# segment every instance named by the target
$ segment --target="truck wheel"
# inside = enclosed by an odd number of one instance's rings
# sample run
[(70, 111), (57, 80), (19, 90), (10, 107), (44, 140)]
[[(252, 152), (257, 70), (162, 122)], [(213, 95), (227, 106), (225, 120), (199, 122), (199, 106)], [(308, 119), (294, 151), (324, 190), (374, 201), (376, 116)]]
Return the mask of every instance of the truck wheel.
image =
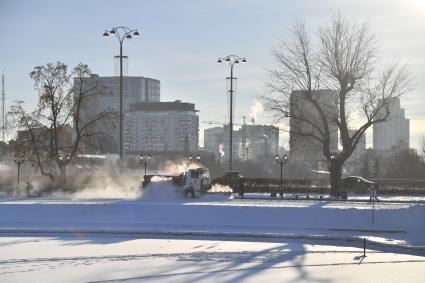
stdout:
[(194, 198), (194, 192), (189, 190), (185, 192), (185, 197), (188, 198)]

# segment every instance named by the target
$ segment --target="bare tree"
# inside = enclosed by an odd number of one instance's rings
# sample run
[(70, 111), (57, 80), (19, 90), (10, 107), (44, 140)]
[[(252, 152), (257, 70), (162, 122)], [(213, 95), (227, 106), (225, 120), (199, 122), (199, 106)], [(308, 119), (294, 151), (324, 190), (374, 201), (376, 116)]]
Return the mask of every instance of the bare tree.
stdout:
[[(87, 88), (83, 87), (84, 77), (90, 75), (90, 71), (87, 65), (81, 64), (69, 71), (66, 64), (59, 62), (54, 64), (49, 62), (46, 66), (36, 66), (30, 75), (34, 82), (34, 87), (38, 94), (38, 101), (36, 109), (30, 113), (25, 110), (23, 101), (17, 101), (11, 108), (9, 113), (12, 118), (14, 128), (18, 131), (18, 142), (25, 147), (29, 160), (36, 164), (42, 175), (48, 176), (53, 181), (58, 180), (66, 182), (66, 167), (79, 152), (81, 143), (85, 138), (89, 138), (96, 134), (92, 131), (95, 124), (109, 118), (112, 112), (108, 109), (88, 119), (82, 116), (81, 109), (85, 99), (96, 94), (96, 86)], [(79, 85), (76, 88), (72, 81)]]
[[(338, 14), (332, 17), (328, 23), (319, 28), (317, 35), (317, 42), (313, 43), (303, 23), (299, 22), (293, 25), (292, 36), (287, 40), (282, 40), (272, 50), (272, 54), (275, 60), (275, 65), (270, 71), (267, 85), (270, 91), (263, 99), (267, 110), (271, 111), (277, 120), (284, 121), (290, 120), (308, 125), (308, 127), (291, 127), (289, 131), (291, 135), (309, 138), (319, 144), (324, 156), (329, 163), (331, 187), (331, 193), (337, 196), (341, 177), (342, 166), (352, 153), (365, 131), (374, 124), (384, 121), (389, 117), (394, 99), (402, 95), (408, 91), (410, 75), (405, 65), (393, 63), (378, 69), (376, 41), (367, 24), (358, 25), (347, 20)], [(332, 129), (334, 125), (339, 133), (342, 150), (333, 152), (331, 142)], [(328, 103), (321, 103), (319, 94), (322, 89), (328, 89), (333, 96)], [(309, 103), (312, 115), (305, 115), (302, 103)], [(301, 94), (304, 99), (293, 99)], [(336, 103), (335, 107), (329, 107), (329, 103)]]

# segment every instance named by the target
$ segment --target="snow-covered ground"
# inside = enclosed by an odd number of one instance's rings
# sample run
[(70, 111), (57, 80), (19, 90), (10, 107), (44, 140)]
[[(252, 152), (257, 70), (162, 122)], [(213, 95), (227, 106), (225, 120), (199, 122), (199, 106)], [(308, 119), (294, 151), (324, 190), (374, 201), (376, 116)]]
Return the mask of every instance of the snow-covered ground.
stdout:
[(238, 236), (287, 237), (307, 236), (317, 238), (333, 238), (353, 240), (364, 237), (385, 244), (392, 244), (425, 248), (425, 204), (391, 203), (377, 203), (373, 205), (369, 203), (322, 201), (260, 200), (229, 199), (223, 194), (209, 195), (193, 200), (184, 199), (175, 189), (159, 186), (152, 190), (144, 191), (144, 195), (134, 200), (112, 199), (92, 199), (67, 197), (21, 198), (2, 197), (0, 203), (0, 232), (29, 232), (64, 232), (75, 231), (97, 233), (190, 233), (200, 235), (216, 235), (221, 234)]
[(0, 282), (90, 282), (94, 281), (123, 282), (306, 282), (423, 282), (425, 277), (425, 257), (391, 249), (368, 249), (364, 259), (362, 248), (349, 246), (344, 243), (331, 243), (319, 241), (301, 240), (278, 241), (263, 239), (243, 239), (176, 237), (161, 238), (157, 237), (95, 236), (74, 234), (70, 235), (53, 235), (17, 237), (0, 237)]
[[(419, 282), (417, 278), (425, 278), (425, 205), (417, 203), (376, 203), (288, 200), (232, 199), (223, 194), (215, 194), (192, 200), (183, 199), (182, 194), (163, 180), (159, 180), (142, 193), (133, 194), (131, 199), (118, 199), (102, 198), (99, 190), (71, 195), (56, 195), (47, 197), (0, 197), (0, 282), (19, 281), (24, 282), (36, 277), (40, 282), (57, 281), (91, 281), (129, 278), (134, 281), (169, 282), (239, 282), (244, 280), (252, 282), (267, 281), (333, 281), (345, 282), (364, 281), (401, 282), (395, 279), (405, 278), (404, 282)], [(367, 238), (369, 248), (375, 251), (359, 265), (363, 238)], [(105, 195), (111, 197), (111, 190)]]

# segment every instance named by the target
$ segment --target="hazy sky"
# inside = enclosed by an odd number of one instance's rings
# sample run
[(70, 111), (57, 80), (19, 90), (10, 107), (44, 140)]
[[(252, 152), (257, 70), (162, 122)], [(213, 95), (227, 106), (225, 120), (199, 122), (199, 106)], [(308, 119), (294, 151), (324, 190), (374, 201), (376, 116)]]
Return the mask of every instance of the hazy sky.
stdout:
[[(7, 105), (17, 99), (24, 99), (29, 109), (35, 105), (36, 96), (28, 74), (34, 66), (50, 62), (61, 61), (73, 66), (80, 62), (88, 64), (93, 72), (103, 76), (115, 74), (113, 56), (118, 54), (118, 41), (114, 38), (102, 39), (103, 30), (122, 25), (138, 29), (142, 37), (125, 42), (124, 53), (129, 56), (128, 75), (151, 77), (161, 80), (161, 101), (180, 100), (195, 103), (200, 115), (201, 129), (211, 126), (201, 121), (225, 121), (226, 111), (225, 77), (230, 73), (227, 66), (216, 63), (217, 57), (233, 54), (246, 57), (248, 64), (236, 66), (235, 73), (238, 78), (235, 123), (241, 123), (244, 115), (249, 117), (250, 107), (255, 104), (255, 98), (265, 91), (266, 70), (272, 63), (270, 48), (276, 42), (276, 37), (285, 37), (292, 22), (297, 19), (304, 19), (312, 33), (336, 11), (356, 21), (369, 21), (380, 43), (380, 54), (383, 60), (389, 61), (396, 58), (403, 62), (408, 61), (413, 77), (415, 90), (401, 100), (411, 124), (411, 146), (418, 149), (420, 136), (425, 135), (425, 0), (358, 0), (238, 1), (225, 0), (203, 1), (160, 1), (79, 1), (42, 1), (0, 0), (0, 69), (4, 69), (6, 77)], [(267, 114), (258, 114), (258, 123), (268, 123)], [(372, 136), (369, 130), (367, 139), (370, 146)], [(287, 138), (283, 137), (282, 142), (286, 147)]]

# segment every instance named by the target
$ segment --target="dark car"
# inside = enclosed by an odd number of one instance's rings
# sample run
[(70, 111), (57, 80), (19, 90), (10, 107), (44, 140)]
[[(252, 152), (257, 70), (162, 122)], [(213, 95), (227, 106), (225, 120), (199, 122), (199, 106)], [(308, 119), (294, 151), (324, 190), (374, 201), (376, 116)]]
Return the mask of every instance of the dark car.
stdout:
[(243, 178), (243, 177), (240, 173), (239, 171), (228, 171), (228, 173), (227, 171), (223, 177), (224, 178)]
[(367, 190), (371, 188), (378, 189), (379, 187), (378, 183), (371, 181), (359, 176), (350, 176), (342, 178), (342, 185), (345, 190), (350, 190), (363, 191)]
[(239, 171), (229, 171), (224, 174), (224, 176), (220, 178), (223, 185), (227, 185), (227, 186), (231, 187), (234, 193), (238, 193), (243, 199), (244, 191), (242, 180), (243, 176), (241, 175)]

